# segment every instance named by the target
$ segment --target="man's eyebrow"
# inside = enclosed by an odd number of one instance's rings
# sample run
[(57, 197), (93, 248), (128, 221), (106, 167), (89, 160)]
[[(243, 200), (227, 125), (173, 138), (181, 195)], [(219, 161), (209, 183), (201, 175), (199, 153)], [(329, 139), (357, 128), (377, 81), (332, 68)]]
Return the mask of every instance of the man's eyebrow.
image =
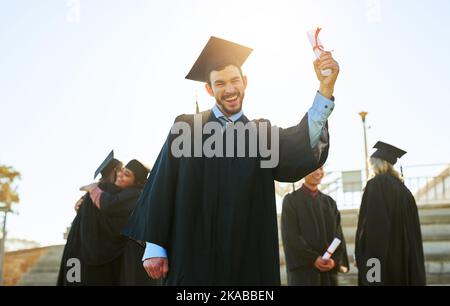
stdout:
[[(231, 81), (240, 80), (241, 78), (240, 76), (236, 76), (232, 78), (231, 77)], [(219, 80), (215, 80), (214, 83), (222, 83), (226, 81), (220, 79)]]

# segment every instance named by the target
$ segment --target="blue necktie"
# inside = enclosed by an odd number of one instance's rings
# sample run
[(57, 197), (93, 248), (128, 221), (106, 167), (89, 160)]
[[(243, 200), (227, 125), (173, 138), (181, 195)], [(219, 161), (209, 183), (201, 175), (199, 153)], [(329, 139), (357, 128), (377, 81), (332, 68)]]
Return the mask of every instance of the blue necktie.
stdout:
[(232, 120), (224, 116), (221, 116), (217, 118), (220, 119), (220, 123), (221, 122), (223, 126), (227, 126), (228, 124), (233, 122)]

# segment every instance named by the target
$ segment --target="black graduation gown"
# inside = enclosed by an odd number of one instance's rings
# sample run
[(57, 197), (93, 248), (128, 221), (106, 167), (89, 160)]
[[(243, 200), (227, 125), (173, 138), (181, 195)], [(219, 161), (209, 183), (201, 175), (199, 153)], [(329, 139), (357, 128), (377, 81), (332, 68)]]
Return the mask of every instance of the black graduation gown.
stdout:
[[(359, 274), (359, 285), (426, 285), (424, 262), (424, 257), (420, 224), (417, 207), (413, 195), (400, 180), (389, 174), (383, 174), (377, 176), (369, 181), (364, 192), (360, 209), (358, 225), (356, 236), (355, 253)], [(381, 269), (381, 283), (369, 283), (366, 276), (368, 271), (373, 265), (367, 267), (367, 261), (371, 258), (380, 259)]]
[[(81, 275), (85, 275), (85, 265), (81, 261), (81, 250), (80, 227), (81, 215), (79, 211), (78, 211), (76, 216), (72, 222), (71, 225), (63, 252), (62, 259), (60, 265), (57, 281), (57, 286), (72, 286), (83, 285), (83, 282), (77, 283), (76, 282), (72, 283), (67, 281), (66, 277), (67, 273), (70, 268), (66, 266), (70, 258), (75, 258), (80, 260), (81, 266)], [(84, 200), (82, 205), (84, 205), (85, 200)]]
[[(100, 210), (94, 206), (88, 194), (84, 198), (83, 202), (72, 224), (64, 251), (58, 278), (58, 285), (112, 285), (145, 284), (154, 283), (147, 277), (141, 261), (144, 249), (135, 242), (128, 239), (120, 234), (140, 194), (141, 189), (131, 188), (121, 190), (112, 184), (102, 184), (98, 186), (103, 190), (100, 200)], [(68, 283), (65, 276), (68, 270), (66, 263), (69, 258), (78, 258), (81, 263), (81, 283)]]
[[(82, 223), (81, 219), (91, 220), (91, 222), (95, 222), (96, 213), (93, 208), (88, 206), (93, 206), (93, 205), (88, 192), (83, 197), (83, 201), (72, 223), (67, 237), (66, 244), (64, 248), (61, 262), (57, 282), (57, 286), (70, 286), (87, 285), (87, 265), (82, 255), (83, 251), (82, 238), (81, 240), (82, 233), (88, 232), (86, 229), (88, 221)], [(65, 266), (70, 258), (74, 258), (79, 260), (81, 264), (81, 276), (82, 274), (81, 282), (67, 282), (66, 275), (70, 267)], [(120, 191), (114, 184), (102, 183), (99, 185), (103, 191), (114, 194)]]
[[(151, 242), (163, 247), (168, 251), (169, 271), (165, 285), (280, 285), (276, 205), (275, 201), (274, 180), (295, 182), (316, 169), (325, 162), (328, 154), (328, 133), (326, 127), (322, 134), (325, 145), (321, 151), (320, 157), (311, 149), (306, 115), (298, 125), (288, 129), (280, 129), (280, 161), (278, 167), (271, 169), (261, 169), (260, 158), (191, 158), (187, 157), (175, 158), (171, 153), (171, 143), (176, 136), (169, 135), (156, 161), (138, 204), (123, 234), (138, 240)], [(211, 110), (201, 114), (203, 123), (217, 120)], [(194, 115), (182, 115), (177, 118), (176, 122), (185, 122), (193, 126)], [(250, 121), (243, 115), (238, 121), (245, 123)]]
[(145, 247), (145, 243), (138, 242), (128, 239), (126, 244), (124, 248), (123, 254), (120, 258), (120, 278), (119, 285), (124, 286), (156, 286), (160, 285), (160, 280), (152, 280), (148, 275), (143, 267), (142, 259), (144, 254)]
[[(342, 231), (340, 213), (334, 200), (329, 196), (324, 194), (319, 191), (316, 197), (311, 196), (304, 186), (284, 198), (283, 202), (281, 226), (283, 244), (285, 255), (288, 281), (288, 285), (297, 286), (306, 286), (310, 285), (315, 286), (323, 285), (328, 286), (338, 285), (337, 274), (340, 269), (345, 268), (348, 272), (349, 266), (345, 240)], [(334, 238), (339, 238), (341, 243), (332, 256), (336, 264), (335, 268), (328, 272), (321, 272), (313, 266), (315, 261), (318, 257), (323, 255)]]

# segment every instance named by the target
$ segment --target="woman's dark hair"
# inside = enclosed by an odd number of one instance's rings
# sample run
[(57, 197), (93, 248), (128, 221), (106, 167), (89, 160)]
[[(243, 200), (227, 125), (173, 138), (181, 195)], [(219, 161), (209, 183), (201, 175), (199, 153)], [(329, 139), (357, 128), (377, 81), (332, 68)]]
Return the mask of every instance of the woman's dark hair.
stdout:
[(135, 177), (135, 187), (140, 188), (141, 188), (145, 185), (149, 171), (147, 167), (146, 167), (141, 163), (135, 159), (132, 159), (125, 167), (131, 171), (132, 171)]

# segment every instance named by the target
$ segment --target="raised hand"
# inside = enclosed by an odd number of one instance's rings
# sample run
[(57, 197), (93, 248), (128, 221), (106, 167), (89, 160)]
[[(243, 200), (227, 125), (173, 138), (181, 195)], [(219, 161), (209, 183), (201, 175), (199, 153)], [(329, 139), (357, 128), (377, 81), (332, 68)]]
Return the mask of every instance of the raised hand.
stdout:
[[(337, 62), (332, 56), (331, 52), (323, 52), (320, 56), (320, 58), (314, 61), (314, 66), (317, 77), (320, 82), (320, 87), (319, 92), (325, 97), (329, 99), (333, 96), (334, 88), (340, 69), (339, 65)], [(322, 70), (326, 70), (329, 69), (333, 72), (328, 76), (323, 76), (321, 72)]]

